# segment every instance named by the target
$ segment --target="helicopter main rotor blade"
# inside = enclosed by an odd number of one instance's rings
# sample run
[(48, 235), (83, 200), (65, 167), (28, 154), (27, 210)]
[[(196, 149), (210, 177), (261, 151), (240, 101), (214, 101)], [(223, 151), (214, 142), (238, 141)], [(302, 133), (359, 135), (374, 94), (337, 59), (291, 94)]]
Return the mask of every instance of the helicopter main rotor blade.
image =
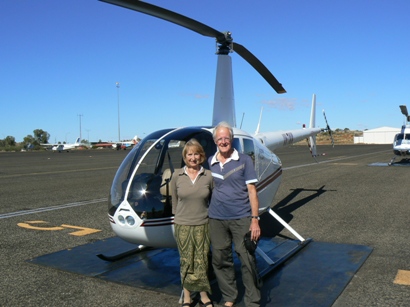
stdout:
[(283, 87), (266, 67), (263, 63), (258, 60), (254, 55), (243, 46), (233, 42), (229, 32), (225, 34), (197, 21), (177, 13), (145, 2), (133, 0), (99, 0), (101, 1), (119, 6), (133, 10), (153, 16), (173, 23), (184, 27), (205, 36), (217, 38), (216, 39), (219, 44), (226, 45), (232, 44), (235, 51), (252, 66), (255, 70), (259, 72), (262, 76), (273, 88), (279, 94), (287, 92)]
[(237, 43), (233, 42), (233, 48), (235, 52), (236, 52), (250, 64), (254, 69), (258, 71), (261, 76), (271, 85), (278, 94), (286, 93), (286, 91), (283, 87), (273, 75), (260, 60), (253, 55), (250, 51), (243, 46)]
[(208, 26), (197, 21), (182, 15), (166, 9), (144, 2), (136, 0), (99, 0), (101, 1), (119, 6), (133, 10), (165, 20), (189, 29), (202, 35), (210, 37), (215, 37), (219, 43), (224, 43), (226, 40), (224, 34)]

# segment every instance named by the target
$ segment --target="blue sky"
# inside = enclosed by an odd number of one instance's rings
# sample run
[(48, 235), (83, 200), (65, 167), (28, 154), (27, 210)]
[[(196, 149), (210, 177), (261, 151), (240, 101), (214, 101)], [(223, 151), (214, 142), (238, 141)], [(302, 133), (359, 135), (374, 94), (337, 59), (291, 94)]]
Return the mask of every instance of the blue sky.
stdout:
[[(213, 97), (216, 68), (215, 43), (213, 39), (159, 19), (95, 0), (1, 0), (0, 5), (0, 56), (1, 60), (0, 79), (0, 139), (13, 135), (18, 142), (36, 129), (46, 130), (51, 135), (50, 142), (61, 141), (73, 142), (80, 134), (80, 122), (82, 139), (113, 141), (118, 140), (118, 101), (120, 106), (120, 139), (130, 139), (136, 135), (143, 137), (149, 133), (163, 128), (211, 124)], [(400, 127), (404, 121), (398, 105), (408, 104), (410, 79), (410, 0), (345, 0), (341, 1), (315, 0), (261, 0), (255, 1), (233, 0), (218, 1), (152, 0), (151, 3), (190, 17), (220, 31), (230, 30), (235, 41), (243, 45), (264, 63), (288, 92), (279, 96), (253, 68), (238, 55), (232, 53), (235, 97), (238, 127), (243, 119), (242, 128), (253, 134), (257, 126), (260, 110), (264, 107), (261, 132), (300, 128), (303, 123), (308, 124), (312, 94), (316, 93), (318, 106), (317, 126), (325, 127), (320, 110), (324, 109), (331, 128), (358, 130), (371, 129), (383, 126)]]

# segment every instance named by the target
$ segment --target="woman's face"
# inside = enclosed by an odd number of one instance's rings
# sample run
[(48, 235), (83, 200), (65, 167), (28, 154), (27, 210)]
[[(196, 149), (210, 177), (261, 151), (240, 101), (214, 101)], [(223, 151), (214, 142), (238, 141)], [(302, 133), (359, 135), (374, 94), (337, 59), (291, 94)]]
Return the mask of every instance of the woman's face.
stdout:
[(189, 148), (187, 151), (185, 159), (186, 161), (186, 165), (189, 167), (195, 168), (199, 166), (200, 164), (201, 157), (199, 153), (194, 149), (196, 148)]

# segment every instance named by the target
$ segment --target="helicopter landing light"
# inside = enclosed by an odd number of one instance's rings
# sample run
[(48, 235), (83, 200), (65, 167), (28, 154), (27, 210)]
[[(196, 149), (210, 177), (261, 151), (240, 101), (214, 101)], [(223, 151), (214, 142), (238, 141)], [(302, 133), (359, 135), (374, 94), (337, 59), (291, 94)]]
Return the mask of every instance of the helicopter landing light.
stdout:
[(135, 220), (132, 216), (128, 216), (125, 218), (127, 223), (129, 226), (133, 226), (135, 224)]
[(134, 218), (135, 217), (133, 217), (129, 215), (125, 217), (122, 215), (118, 215), (117, 220), (118, 218), (119, 223), (122, 225), (134, 226), (136, 222)]
[(118, 216), (118, 222), (119, 220), (120, 224), (125, 224), (125, 218), (121, 215)]

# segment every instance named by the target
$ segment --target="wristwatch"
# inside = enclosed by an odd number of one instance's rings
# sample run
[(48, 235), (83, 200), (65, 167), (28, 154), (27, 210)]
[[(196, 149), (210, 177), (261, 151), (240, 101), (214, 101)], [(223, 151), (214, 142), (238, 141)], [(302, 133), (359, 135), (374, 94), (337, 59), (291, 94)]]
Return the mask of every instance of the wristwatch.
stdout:
[(260, 217), (258, 216), (251, 216), (252, 219), (255, 219), (260, 220)]

